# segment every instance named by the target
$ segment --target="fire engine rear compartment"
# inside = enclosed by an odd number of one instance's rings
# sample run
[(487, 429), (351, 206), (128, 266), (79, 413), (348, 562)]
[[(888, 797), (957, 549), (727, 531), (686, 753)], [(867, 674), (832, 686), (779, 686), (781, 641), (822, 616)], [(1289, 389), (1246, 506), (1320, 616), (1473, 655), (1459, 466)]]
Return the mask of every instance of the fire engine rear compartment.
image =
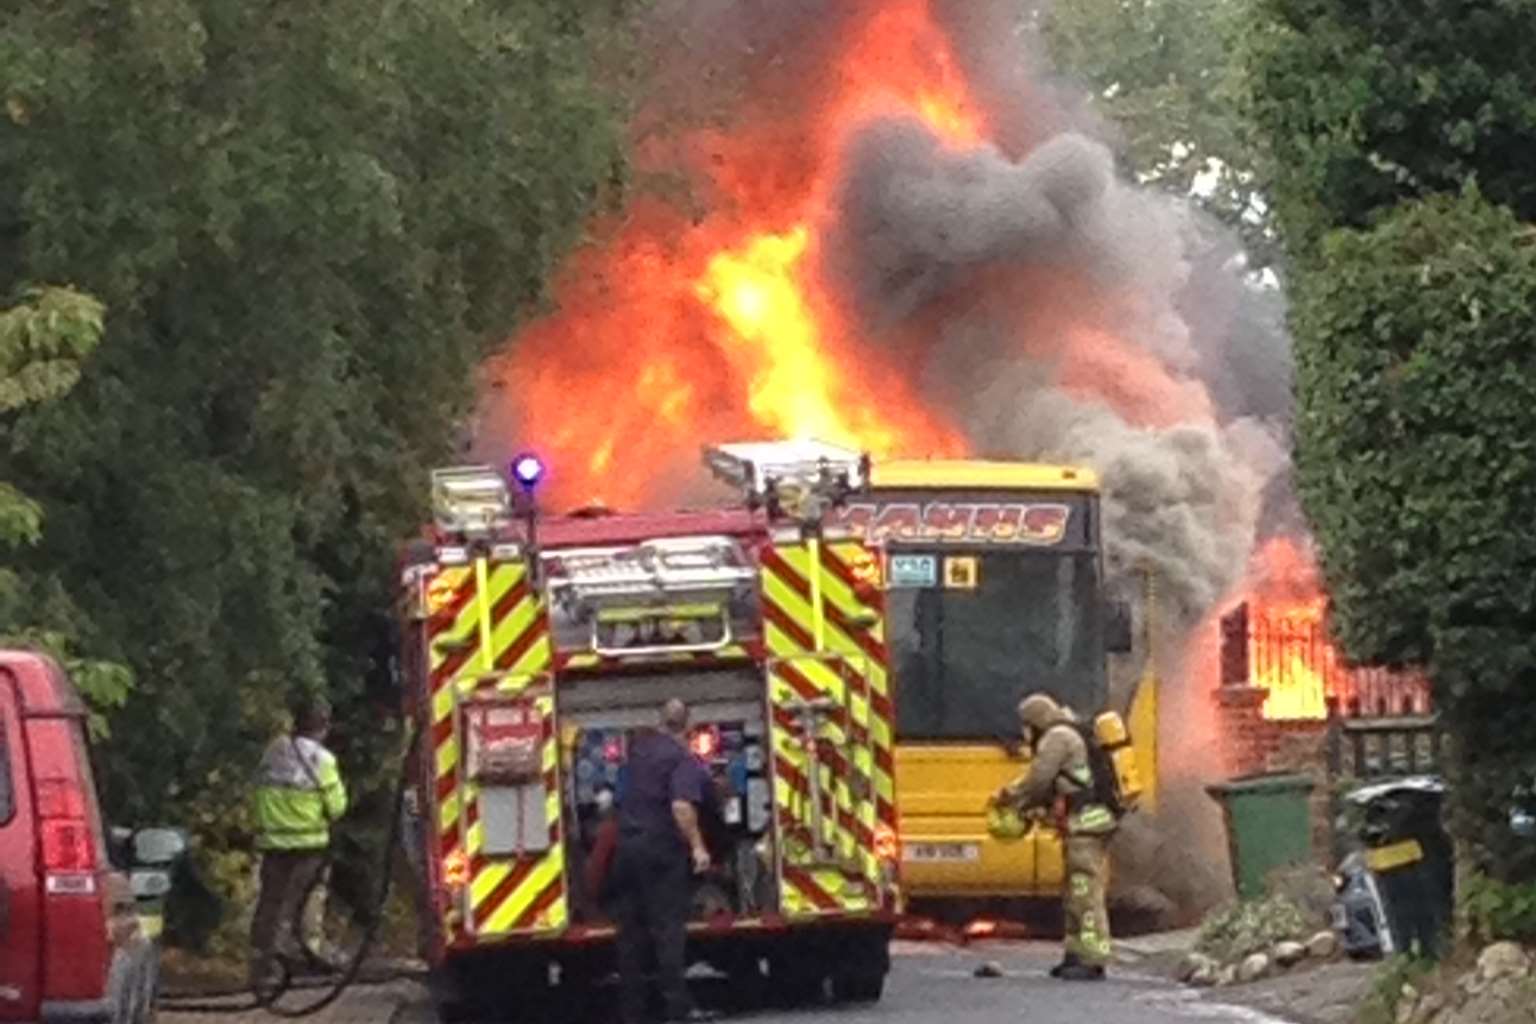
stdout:
[(607, 924), (608, 915), (598, 892), (590, 891), (588, 861), (615, 825), (598, 804), (598, 792), (606, 787), (617, 799), (623, 797), (627, 745), (637, 731), (656, 728), (661, 703), (675, 696), (690, 707), (690, 746), (711, 771), (714, 805), (704, 809), (700, 819), (713, 864), (710, 874), (696, 883), (693, 918), (697, 921), (758, 916), (777, 907), (773, 857), (774, 827), (761, 669), (755, 665), (737, 669), (561, 678), (557, 685), (556, 702), (561, 731), (563, 803), (569, 837), (566, 869), (575, 923)]
[[(560, 935), (511, 936), (457, 951), (448, 961), (451, 1002), (439, 1004), (445, 1013), (460, 1000), (499, 999), (513, 987), (529, 1006), (544, 989), (544, 973), (555, 966), (563, 998), (593, 998), (613, 969), (615, 927), (599, 898), (585, 886), (586, 866), (603, 823), (596, 796), (603, 785), (622, 791), (624, 750), (636, 730), (657, 728), (662, 703), (675, 697), (690, 705), (690, 747), (708, 763), (722, 801), (719, 817), (700, 815), (713, 863), (710, 875), (696, 882), (689, 942), (689, 963), (703, 963), (730, 977), (733, 996), (754, 1004), (770, 998), (792, 1006), (819, 999), (828, 982), (836, 999), (862, 1001), (878, 998), (889, 963), (890, 917), (880, 913), (791, 921), (783, 912), (778, 885), (778, 816), (775, 811), (765, 667), (756, 661), (731, 668), (638, 671), (631, 667), (612, 674), (554, 673), (553, 703), (559, 748), (560, 810), (570, 922)], [(546, 821), (497, 812), (495, 787), (481, 787), (477, 799), (487, 857), (527, 853), (527, 836), (545, 831)]]

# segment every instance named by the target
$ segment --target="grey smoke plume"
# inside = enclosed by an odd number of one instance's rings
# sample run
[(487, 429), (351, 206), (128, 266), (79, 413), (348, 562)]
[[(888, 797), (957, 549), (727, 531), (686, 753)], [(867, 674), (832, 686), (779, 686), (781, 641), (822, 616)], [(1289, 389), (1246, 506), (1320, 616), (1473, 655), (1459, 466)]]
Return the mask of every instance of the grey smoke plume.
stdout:
[(1094, 212), (1111, 183), (1109, 164), (1100, 148), (1078, 136), (1061, 136), (1045, 145), (1022, 164), (1010, 163), (990, 147), (962, 154), (948, 152), (921, 122), (887, 119), (858, 132), (850, 148), (832, 249), (836, 274), (846, 280), (864, 318), (872, 327), (904, 318), (957, 282), (965, 273), (986, 264), (1024, 256), (1043, 261), (1072, 263), (1082, 232), (1079, 221)]
[[(982, 452), (998, 457), (1080, 462), (1099, 470), (1105, 481), (1105, 527), (1111, 575), (1123, 588), (1140, 567), (1155, 568), (1177, 618), (1190, 626), (1243, 577), (1267, 486), (1287, 465), (1282, 443), (1289, 367), (1279, 333), (1255, 329), (1246, 318), (1255, 300), (1235, 272), (1201, 264), (1199, 281), (1191, 279), (1202, 229), (1187, 207), (1118, 180), (1107, 148), (1077, 133), (1061, 133), (1015, 161), (990, 146), (960, 151), (942, 145), (921, 123), (891, 120), (868, 125), (850, 143), (824, 270), (850, 298), (869, 336), (921, 351), (926, 394), (939, 396)], [(1079, 346), (1127, 345), (1156, 361), (1128, 368), (1123, 380), (1089, 379), (1063, 388), (1059, 370), (1084, 355)], [(1179, 394), (1208, 400), (1207, 410), (1168, 409), (1170, 426), (1141, 426), (1116, 406), (1143, 392), (1154, 407)], [(1245, 329), (1252, 351), (1232, 351)], [(1072, 334), (1086, 324), (1100, 333)]]

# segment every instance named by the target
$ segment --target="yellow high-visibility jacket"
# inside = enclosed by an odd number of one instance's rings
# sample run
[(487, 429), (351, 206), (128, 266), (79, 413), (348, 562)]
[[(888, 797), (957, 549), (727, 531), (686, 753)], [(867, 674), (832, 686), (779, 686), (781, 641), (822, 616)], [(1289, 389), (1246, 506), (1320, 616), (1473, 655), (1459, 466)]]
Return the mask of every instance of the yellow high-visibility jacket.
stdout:
[(262, 759), (253, 796), (253, 810), (258, 833), (256, 845), (262, 851), (320, 850), (329, 845), (331, 823), (340, 818), (347, 806), (347, 796), (335, 756), (317, 741), (304, 737), (285, 736), (272, 741)]

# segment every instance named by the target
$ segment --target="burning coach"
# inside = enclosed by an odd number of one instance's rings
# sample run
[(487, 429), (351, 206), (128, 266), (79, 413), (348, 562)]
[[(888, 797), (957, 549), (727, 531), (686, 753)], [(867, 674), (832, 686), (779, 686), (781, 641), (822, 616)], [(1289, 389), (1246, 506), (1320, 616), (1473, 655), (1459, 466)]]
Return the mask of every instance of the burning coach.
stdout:
[[(1101, 529), (1100, 486), (1096, 473), (1081, 467), (961, 459), (875, 460), (868, 491), (846, 502), (833, 521), (879, 548), (885, 559), (887, 637), (897, 701), (896, 758), (905, 893), (915, 901), (997, 896), (1056, 897), (1064, 880), (1062, 842), (1054, 828), (1040, 824), (1020, 838), (1000, 838), (988, 832), (987, 799), (1025, 768), (1014, 732), (1018, 699), (1028, 690), (1044, 690), (1088, 721), (1111, 704), (1106, 656), (1131, 650), (1130, 609), (1106, 597)], [(1149, 664), (1124, 706), (1136, 771), (1146, 788), (1141, 807), (1156, 809), (1157, 684)]]

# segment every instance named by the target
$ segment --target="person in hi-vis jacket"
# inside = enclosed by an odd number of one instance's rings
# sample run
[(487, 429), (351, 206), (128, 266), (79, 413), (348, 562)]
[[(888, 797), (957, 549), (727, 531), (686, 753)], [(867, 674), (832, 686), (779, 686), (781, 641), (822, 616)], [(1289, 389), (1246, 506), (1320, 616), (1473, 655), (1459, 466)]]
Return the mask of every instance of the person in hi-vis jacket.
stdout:
[(331, 710), (321, 698), (302, 698), (293, 706), (293, 732), (273, 740), (261, 759), (252, 800), (261, 861), (258, 898), (251, 929), (251, 983), (254, 990), (263, 991), (272, 984), (277, 956), (299, 958), (299, 938), (294, 931), (303, 901), (324, 868), (332, 824), (346, 811), (347, 796), (336, 758), (322, 743), (330, 730)]

